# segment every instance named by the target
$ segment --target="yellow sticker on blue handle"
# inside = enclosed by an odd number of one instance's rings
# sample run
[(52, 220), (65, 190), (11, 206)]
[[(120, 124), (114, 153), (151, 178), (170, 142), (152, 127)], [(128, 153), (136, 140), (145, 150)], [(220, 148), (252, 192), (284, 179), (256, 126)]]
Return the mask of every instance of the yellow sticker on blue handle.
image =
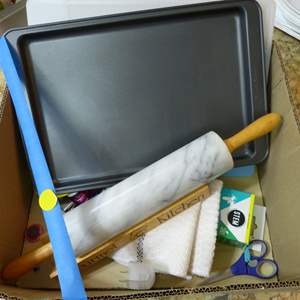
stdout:
[(52, 210), (55, 206), (57, 202), (57, 198), (55, 194), (52, 190), (48, 189), (46, 190), (44, 190), (40, 195), (39, 200), (39, 204), (42, 210), (47, 211), (48, 211)]

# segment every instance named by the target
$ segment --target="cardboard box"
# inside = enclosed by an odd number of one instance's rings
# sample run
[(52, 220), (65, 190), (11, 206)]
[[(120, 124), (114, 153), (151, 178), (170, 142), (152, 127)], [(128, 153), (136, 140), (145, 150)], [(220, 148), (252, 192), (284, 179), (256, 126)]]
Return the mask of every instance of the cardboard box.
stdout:
[[(89, 290), (89, 295), (99, 299), (131, 299), (170, 297), (167, 299), (201, 299), (204, 292), (226, 293), (231, 291), (257, 289), (266, 289), (300, 288), (300, 261), (297, 256), (300, 251), (300, 243), (299, 232), (300, 220), (298, 213), (300, 204), (297, 200), (300, 190), (299, 180), (300, 176), (300, 152), (299, 125), (298, 117), (295, 113), (296, 109), (290, 95), (281, 63), (276, 48), (274, 48), (272, 59), (270, 92), (271, 106), (272, 110), (282, 114), (284, 121), (281, 129), (274, 132), (271, 137), (270, 155), (267, 161), (259, 167), (260, 184), (267, 210), (268, 225), (272, 242), (273, 256), (279, 264), (280, 270), (278, 281), (252, 281), (247, 277), (237, 277), (210, 287), (197, 287), (197, 281), (186, 281), (174, 285), (173, 279), (169, 277), (158, 276), (159, 288), (151, 291), (105, 290), (99, 291), (95, 289)], [(26, 165), (19, 135), (9, 96), (6, 90), (0, 102), (0, 138), (1, 142), (0, 153), (0, 208), (2, 225), (0, 229), (0, 247), (1, 263), (5, 263), (21, 254), (23, 242), (23, 234), (27, 225), (27, 220), (32, 197), (32, 185)], [(13, 282), (0, 285), (0, 297), (6, 299), (13, 296), (17, 299), (60, 299), (60, 290), (27, 289), (16, 287)], [(247, 191), (251, 190), (260, 198), (260, 188), (254, 177), (253, 183), (245, 180), (243, 190)], [(215, 264), (220, 270), (225, 262), (221, 255), (225, 255), (226, 248), (222, 248), (222, 253), (217, 253)], [(168, 289), (175, 286), (182, 286), (178, 288)], [(233, 179), (227, 179), (228, 183)], [(106, 280), (110, 279), (107, 274)], [(257, 188), (258, 192), (252, 190)]]

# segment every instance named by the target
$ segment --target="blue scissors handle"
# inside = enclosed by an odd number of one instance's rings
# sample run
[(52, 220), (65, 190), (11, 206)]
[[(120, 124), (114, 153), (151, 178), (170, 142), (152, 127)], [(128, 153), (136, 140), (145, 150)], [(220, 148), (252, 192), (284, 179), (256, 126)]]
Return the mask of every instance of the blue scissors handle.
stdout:
[[(236, 263), (233, 264), (230, 269), (233, 275), (237, 276), (240, 275), (248, 275), (263, 279), (268, 279), (273, 277), (277, 274), (279, 269), (277, 263), (273, 260), (264, 258), (268, 251), (268, 246), (264, 241), (260, 240), (254, 240), (246, 247), (243, 253)], [(254, 250), (255, 246), (260, 249), (259, 253), (255, 255)]]

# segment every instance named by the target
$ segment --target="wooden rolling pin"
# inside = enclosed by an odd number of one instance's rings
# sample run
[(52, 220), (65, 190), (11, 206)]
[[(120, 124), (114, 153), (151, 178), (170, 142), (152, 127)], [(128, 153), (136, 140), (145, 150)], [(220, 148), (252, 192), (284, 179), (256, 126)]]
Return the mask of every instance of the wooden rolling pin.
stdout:
[[(210, 132), (202, 136), (114, 186), (106, 190), (89, 201), (74, 209), (65, 215), (65, 221), (76, 256), (83, 257), (91, 257), (87, 253), (91, 253), (95, 256), (95, 249), (103, 250), (102, 245), (109, 241), (113, 241), (115, 236), (120, 238), (120, 233), (124, 233), (135, 224), (139, 224), (162, 209), (172, 204), (176, 200), (182, 198), (202, 185), (208, 183), (233, 168), (233, 161), (231, 153), (243, 145), (260, 137), (270, 132), (281, 123), (281, 116), (276, 113), (270, 113), (260, 118), (232, 137), (224, 141), (215, 132)], [(15, 279), (21, 276), (48, 258), (52, 255), (50, 242), (40, 248), (16, 259), (4, 267), (2, 274), (3, 279)], [(106, 256), (99, 253), (96, 256), (100, 259)]]

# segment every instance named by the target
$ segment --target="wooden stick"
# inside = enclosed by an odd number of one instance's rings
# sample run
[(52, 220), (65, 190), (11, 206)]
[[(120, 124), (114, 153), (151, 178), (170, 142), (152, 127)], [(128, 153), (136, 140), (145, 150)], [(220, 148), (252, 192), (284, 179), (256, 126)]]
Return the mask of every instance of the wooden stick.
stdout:
[[(77, 262), (79, 266), (82, 271), (97, 263), (104, 258), (108, 256), (118, 249), (132, 241), (136, 240), (140, 236), (150, 231), (160, 225), (164, 223), (177, 215), (208, 197), (210, 193), (208, 185), (203, 186), (198, 188), (192, 192), (185, 196), (174, 202), (170, 205), (162, 209), (158, 212), (152, 215), (141, 222), (137, 224), (122, 232), (98, 247), (91, 251), (87, 254), (83, 256), (77, 258)], [(51, 279), (57, 276), (57, 272), (53, 271), (50, 275)]]
[[(198, 188), (192, 192), (169, 205), (146, 219), (124, 231), (99, 246), (84, 256), (76, 258), (80, 267), (84, 269), (98, 262), (110, 254), (117, 249), (136, 239), (139, 235), (147, 232), (151, 230), (204, 199), (206, 199), (210, 194), (208, 185), (205, 185)], [(50, 242), (35, 250), (17, 258), (4, 267), (1, 276), (3, 280), (11, 280), (16, 279), (22, 276), (44, 261), (51, 257), (53, 253)], [(57, 275), (54, 271), (51, 276), (54, 277)]]

